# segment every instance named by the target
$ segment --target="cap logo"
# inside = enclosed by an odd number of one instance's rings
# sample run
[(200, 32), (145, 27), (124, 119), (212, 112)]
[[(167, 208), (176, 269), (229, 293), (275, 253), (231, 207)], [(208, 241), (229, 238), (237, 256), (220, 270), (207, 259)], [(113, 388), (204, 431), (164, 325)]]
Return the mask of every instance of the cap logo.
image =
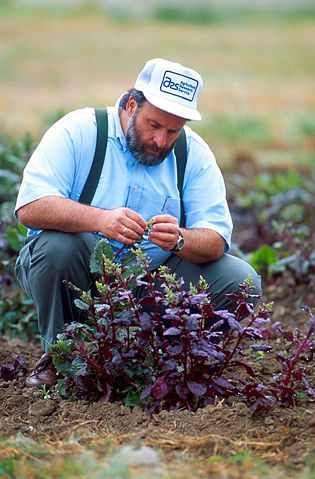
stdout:
[(160, 87), (160, 91), (175, 96), (179, 97), (191, 102), (193, 101), (199, 83), (196, 79), (180, 74), (170, 71), (165, 71)]

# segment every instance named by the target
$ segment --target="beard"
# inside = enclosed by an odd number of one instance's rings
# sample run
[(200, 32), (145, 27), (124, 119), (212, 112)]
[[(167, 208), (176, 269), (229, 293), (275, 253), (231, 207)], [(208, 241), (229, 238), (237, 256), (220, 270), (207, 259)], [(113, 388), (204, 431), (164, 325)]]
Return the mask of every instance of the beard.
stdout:
[[(141, 164), (145, 166), (154, 166), (158, 165), (163, 162), (172, 150), (174, 146), (175, 140), (169, 148), (160, 148), (153, 144), (148, 144), (142, 143), (141, 138), (141, 134), (137, 127), (136, 121), (137, 113), (135, 113), (130, 122), (126, 135), (126, 140), (128, 148), (136, 160)], [(151, 154), (146, 151), (149, 150), (156, 152), (158, 154)]]

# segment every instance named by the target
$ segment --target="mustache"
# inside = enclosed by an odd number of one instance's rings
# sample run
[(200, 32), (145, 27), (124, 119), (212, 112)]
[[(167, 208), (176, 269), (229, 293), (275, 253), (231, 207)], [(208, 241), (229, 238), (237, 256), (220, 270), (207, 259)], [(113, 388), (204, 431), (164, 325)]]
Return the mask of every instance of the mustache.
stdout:
[(168, 150), (165, 148), (159, 148), (159, 147), (155, 145), (146, 144), (142, 146), (143, 151), (150, 150), (158, 153), (162, 153), (162, 154), (167, 152)]

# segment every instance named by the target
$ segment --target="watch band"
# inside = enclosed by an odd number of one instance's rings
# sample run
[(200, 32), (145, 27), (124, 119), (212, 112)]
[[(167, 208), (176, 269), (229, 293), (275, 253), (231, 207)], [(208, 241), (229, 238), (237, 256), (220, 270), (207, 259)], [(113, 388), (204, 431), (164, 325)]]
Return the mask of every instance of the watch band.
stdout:
[(184, 246), (185, 243), (183, 235), (181, 231), (179, 229), (179, 236), (177, 241), (175, 245), (170, 251), (173, 252), (178, 252), (182, 250)]

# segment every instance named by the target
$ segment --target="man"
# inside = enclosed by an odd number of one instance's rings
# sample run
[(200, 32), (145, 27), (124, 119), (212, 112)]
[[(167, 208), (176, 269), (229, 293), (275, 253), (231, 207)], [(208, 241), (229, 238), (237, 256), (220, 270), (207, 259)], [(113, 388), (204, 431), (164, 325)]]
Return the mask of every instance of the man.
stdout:
[[(73, 294), (62, 280), (70, 281), (85, 290), (90, 289), (93, 279), (89, 271), (89, 261), (97, 236), (107, 237), (116, 251), (124, 244), (131, 245), (142, 237), (150, 220), (154, 223), (149, 238), (141, 242), (141, 247), (149, 256), (152, 270), (164, 263), (185, 280), (185, 284), (196, 283), (202, 274), (211, 286), (215, 308), (232, 310), (236, 305), (229, 301), (225, 294), (235, 292), (242, 281), (249, 275), (253, 277), (256, 293), (260, 294), (260, 282), (255, 272), (247, 263), (227, 254), (231, 242), (232, 223), (226, 200), (224, 181), (211, 151), (206, 143), (185, 124), (189, 120), (201, 120), (196, 101), (202, 88), (202, 78), (196, 71), (163, 59), (154, 59), (147, 62), (137, 79), (133, 89), (122, 95), (114, 107), (108, 108), (108, 139), (105, 161), (91, 206), (78, 202), (91, 167), (96, 143), (96, 123), (94, 109), (87, 108), (72, 112), (53, 125), (44, 136), (26, 167), (16, 205), (17, 219), (29, 228), (28, 237), (17, 261), (16, 272), (18, 280), (33, 299), (37, 310), (40, 333), (46, 353), (65, 323), (77, 320), (79, 313), (73, 302)], [(184, 126), (187, 140), (187, 158), (182, 193), (186, 227), (179, 228), (181, 203), (177, 183), (176, 159), (173, 148)], [(52, 385), (56, 380), (49, 353), (44, 355), (27, 381), (28, 386), (39, 386), (44, 383)]]

